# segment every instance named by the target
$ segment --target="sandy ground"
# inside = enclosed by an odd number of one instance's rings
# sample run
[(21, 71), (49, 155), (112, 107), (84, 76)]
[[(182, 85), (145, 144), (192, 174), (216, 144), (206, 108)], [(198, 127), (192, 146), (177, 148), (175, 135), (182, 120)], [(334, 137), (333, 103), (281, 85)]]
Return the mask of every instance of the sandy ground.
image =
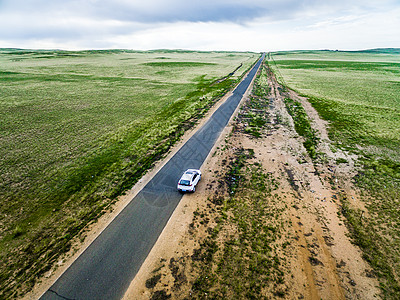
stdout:
[[(211, 210), (208, 199), (217, 193), (216, 184), (223, 169), (221, 161), (226, 160), (232, 152), (232, 147), (223, 147), (228, 144), (254, 149), (255, 157), (262, 165), (264, 169), (280, 181), (279, 193), (289, 208), (284, 216), (291, 221), (292, 226), (287, 228), (293, 239), (291, 243), (293, 252), (288, 258), (290, 272), (287, 277), (287, 292), (284, 298), (289, 299), (372, 299), (381, 298), (377, 283), (369, 266), (362, 258), (362, 252), (350, 241), (348, 231), (339, 213), (341, 208), (338, 198), (339, 194), (347, 196), (354, 206), (366, 210), (362, 203), (358, 201), (357, 193), (350, 181), (354, 171), (354, 158), (338, 150), (333, 153), (327, 133), (327, 123), (320, 119), (317, 113), (308, 102), (291, 91), (284, 92), (271, 74), (269, 78), (270, 93), (269, 97), (271, 121), (278, 115), (283, 124), (272, 124), (272, 129), (258, 139), (251, 138), (240, 130), (230, 135), (235, 120), (231, 122), (222, 135), (202, 168), (203, 176), (195, 194), (185, 194), (163, 232), (126, 293), (124, 299), (160, 299), (171, 296), (172, 299), (190, 298), (192, 280), (196, 275), (187, 263), (178, 264), (192, 255), (207, 234), (206, 228), (199, 228), (194, 235), (192, 229), (194, 212)], [(285, 108), (283, 101), (283, 97), (290, 97), (301, 102), (307, 112), (320, 139), (319, 151), (325, 153), (324, 159), (314, 162), (309, 158), (302, 144), (302, 140), (294, 130), (293, 123)], [(149, 281), (156, 274), (161, 274), (156, 280), (158, 286), (164, 287), (168, 294), (156, 294)], [(177, 288), (177, 273), (182, 274), (184, 283)], [(336, 164), (336, 158), (345, 158), (349, 163)], [(177, 272), (178, 268), (185, 269), (182, 273)], [(271, 294), (266, 298), (276, 298)], [(241, 123), (234, 125), (240, 128)]]

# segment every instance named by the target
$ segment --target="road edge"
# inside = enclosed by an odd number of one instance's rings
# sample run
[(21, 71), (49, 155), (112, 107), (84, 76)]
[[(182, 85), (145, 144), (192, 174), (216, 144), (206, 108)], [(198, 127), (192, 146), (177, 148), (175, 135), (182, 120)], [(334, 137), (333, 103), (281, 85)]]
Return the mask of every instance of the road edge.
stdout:
[[(122, 299), (124, 300), (128, 300), (132, 299), (132, 294), (147, 278), (152, 261), (157, 257), (160, 257), (159, 252), (159, 246), (164, 240), (168, 240), (168, 233), (172, 231), (173, 223), (173, 219), (175, 218), (184, 211), (186, 199), (192, 195), (188, 194), (185, 194), (168, 220), (163, 230), (157, 239), (142, 265), (126, 291)], [(203, 173), (205, 167), (210, 160), (213, 154), (217, 149), (218, 145), (222, 142), (232, 129), (232, 124), (234, 119), (237, 115), (244, 100), (248, 98), (252, 90), (256, 76), (260, 69), (265, 58), (261, 62), (261, 63), (256, 73), (241, 99), (235, 110), (232, 114), (227, 124), (220, 134), (200, 168)], [(242, 80), (247, 76), (250, 71), (250, 69), (245, 75)], [(210, 116), (208, 116), (203, 120), (207, 121)], [(227, 94), (231, 95), (232, 91)], [(219, 107), (223, 102), (217, 106)]]

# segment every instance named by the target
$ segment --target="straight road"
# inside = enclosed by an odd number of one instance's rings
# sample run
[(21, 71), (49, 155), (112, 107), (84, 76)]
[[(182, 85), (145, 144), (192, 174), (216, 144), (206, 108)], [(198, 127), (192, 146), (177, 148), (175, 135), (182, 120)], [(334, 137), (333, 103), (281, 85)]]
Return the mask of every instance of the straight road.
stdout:
[(255, 75), (264, 57), (264, 54), (249, 73), (236, 88), (233, 93), (214, 113), (210, 118), (179, 150), (111, 223), (63, 274), (41, 298), (45, 300), (50, 299), (121, 299), (133, 279), (152, 248), (182, 197), (176, 189), (177, 182), (184, 171), (189, 168), (200, 168), (237, 107)]

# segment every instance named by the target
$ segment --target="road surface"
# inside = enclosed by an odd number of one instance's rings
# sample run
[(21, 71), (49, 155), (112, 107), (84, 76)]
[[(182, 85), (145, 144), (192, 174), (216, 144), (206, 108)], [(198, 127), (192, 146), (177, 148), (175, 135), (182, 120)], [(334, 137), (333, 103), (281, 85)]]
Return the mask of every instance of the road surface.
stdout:
[(199, 169), (202, 165), (222, 131), (226, 126), (255, 75), (264, 57), (264, 54), (249, 73), (236, 88), (233, 93), (215, 112), (210, 118), (180, 149), (161, 169), (100, 235), (93, 242), (63, 274), (41, 298), (45, 300), (50, 299), (121, 299), (159, 236), (182, 197), (176, 188), (177, 182), (184, 171), (189, 168)]

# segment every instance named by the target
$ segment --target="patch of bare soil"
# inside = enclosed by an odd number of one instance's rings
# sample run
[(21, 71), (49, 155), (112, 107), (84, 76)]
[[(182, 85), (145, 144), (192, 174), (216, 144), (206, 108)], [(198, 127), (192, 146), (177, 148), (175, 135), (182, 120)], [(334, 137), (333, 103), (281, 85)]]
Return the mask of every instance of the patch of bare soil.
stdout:
[[(283, 97), (289, 97), (302, 103), (320, 139), (319, 150), (320, 154), (318, 159), (314, 162), (309, 159), (302, 148), (301, 141), (292, 130), (293, 126), (280, 128), (281, 133), (273, 136), (274, 145), (270, 151), (278, 151), (270, 158), (270, 162), (275, 159), (275, 174), (287, 173), (287, 181), (296, 192), (292, 192), (291, 211), (294, 229), (300, 243), (298, 261), (293, 261), (303, 270), (312, 269), (312, 276), (306, 272), (309, 284), (308, 293), (311, 298), (336, 299), (340, 298), (359, 299), (374, 299), (380, 294), (377, 281), (369, 276), (371, 270), (367, 263), (363, 260), (361, 251), (351, 243), (347, 229), (339, 216), (341, 208), (338, 198), (345, 196), (352, 201), (353, 206), (364, 209), (363, 203), (357, 200), (357, 192), (350, 181), (354, 173), (354, 158), (339, 150), (333, 151), (327, 133), (327, 124), (318, 115), (306, 99), (298, 96), (293, 91), (283, 92), (272, 75), (270, 78), (270, 87), (278, 110), (286, 120), (291, 121), (284, 108), (282, 101)], [(337, 164), (338, 159), (344, 159), (347, 163)], [(267, 163), (266, 167), (271, 168), (273, 164)], [(286, 191), (290, 190), (287, 185)]]
[[(268, 78), (269, 91), (264, 110), (268, 117), (267, 125), (263, 129), (259, 139), (248, 133), (243, 116), (251, 110), (245, 101), (235, 121), (227, 127), (220, 140), (202, 168), (203, 178), (195, 194), (187, 194), (183, 198), (153, 249), (126, 293), (124, 299), (175, 299), (198, 298), (200, 293), (193, 295), (194, 284), (198, 284), (202, 263), (206, 256), (201, 254), (205, 244), (213, 233), (221, 215), (220, 207), (223, 199), (228, 196), (226, 186), (226, 172), (237, 148), (253, 149), (254, 155), (252, 162), (258, 164), (279, 183), (275, 194), (282, 202), (277, 205), (286, 207), (282, 215), (285, 220), (282, 224), (287, 243), (278, 243), (274, 247), (287, 246), (274, 252), (287, 263), (281, 268), (285, 273), (285, 281), (279, 288), (281, 292), (277, 293), (277, 289), (262, 289), (259, 298), (307, 299), (373, 299), (380, 298), (378, 283), (369, 266), (362, 258), (362, 254), (358, 247), (352, 244), (344, 220), (340, 217), (341, 207), (339, 197), (347, 197), (355, 207), (365, 210), (363, 203), (358, 200), (358, 194), (350, 181), (354, 173), (354, 157), (333, 148), (329, 140), (326, 129), (328, 124), (321, 119), (306, 99), (291, 91), (287, 91), (277, 83), (271, 72)], [(311, 160), (303, 146), (302, 138), (298, 136), (294, 129), (293, 121), (287, 112), (283, 101), (284, 97), (289, 97), (302, 103), (320, 140), (317, 159)], [(217, 247), (223, 245), (227, 235), (220, 234), (216, 239)], [(200, 298), (207, 298), (207, 294), (203, 294)]]

